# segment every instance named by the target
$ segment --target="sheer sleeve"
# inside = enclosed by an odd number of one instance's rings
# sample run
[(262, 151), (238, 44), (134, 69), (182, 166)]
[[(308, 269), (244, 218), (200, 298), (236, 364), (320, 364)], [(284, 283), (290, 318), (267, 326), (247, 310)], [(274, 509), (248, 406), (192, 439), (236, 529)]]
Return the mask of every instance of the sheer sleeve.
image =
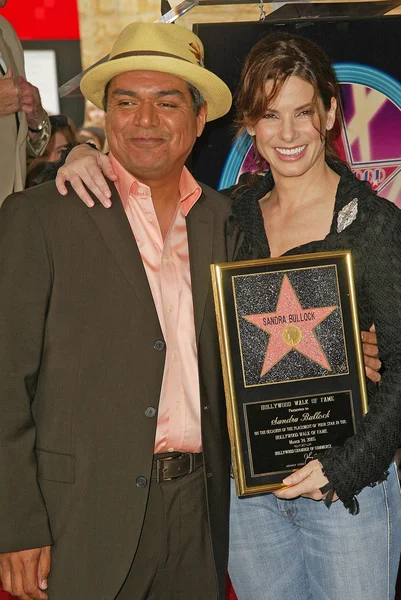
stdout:
[(363, 265), (356, 264), (356, 268), (364, 268), (364, 292), (367, 296), (360, 299), (367, 308), (376, 327), (380, 357), (385, 366), (383, 377), (370, 403), (368, 412), (358, 427), (358, 432), (340, 448), (332, 448), (319, 457), (326, 475), (340, 499), (352, 512), (356, 512), (357, 504), (355, 497), (364, 487), (374, 484), (386, 478), (388, 469), (400, 440), (401, 402), (401, 211), (392, 204), (382, 199), (375, 197), (372, 201), (375, 207), (370, 216), (366, 232), (365, 252), (358, 255), (359, 260), (365, 261)]

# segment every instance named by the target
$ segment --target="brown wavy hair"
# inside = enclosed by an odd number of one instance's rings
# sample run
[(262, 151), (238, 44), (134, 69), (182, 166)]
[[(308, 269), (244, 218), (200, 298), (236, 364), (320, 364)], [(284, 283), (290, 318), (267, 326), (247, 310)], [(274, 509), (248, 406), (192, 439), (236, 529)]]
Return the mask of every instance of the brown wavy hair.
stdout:
[[(263, 116), (279, 94), (283, 86), (290, 76), (296, 76), (311, 84), (314, 89), (314, 97), (312, 103), (316, 109), (319, 97), (326, 112), (330, 109), (332, 96), (338, 101), (339, 91), (336, 75), (329, 59), (322, 49), (307, 38), (282, 32), (271, 34), (262, 39), (252, 48), (245, 61), (236, 98), (236, 118), (235, 123), (238, 135), (247, 127), (253, 127)], [(321, 135), (326, 144), (326, 157), (332, 160), (339, 160), (333, 143), (338, 134), (338, 123), (334, 128)], [(267, 96), (265, 86), (267, 81), (274, 82), (270, 92)], [(261, 159), (254, 143), (256, 156)]]

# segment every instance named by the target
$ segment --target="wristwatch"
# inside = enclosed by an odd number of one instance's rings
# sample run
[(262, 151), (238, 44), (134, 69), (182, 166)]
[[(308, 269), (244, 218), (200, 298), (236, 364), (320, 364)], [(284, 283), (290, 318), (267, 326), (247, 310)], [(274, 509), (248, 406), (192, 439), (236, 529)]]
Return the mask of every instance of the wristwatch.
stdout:
[(44, 128), (47, 122), (48, 117), (46, 116), (37, 126), (36, 128), (33, 128), (28, 125), (28, 130), (33, 133), (40, 133)]

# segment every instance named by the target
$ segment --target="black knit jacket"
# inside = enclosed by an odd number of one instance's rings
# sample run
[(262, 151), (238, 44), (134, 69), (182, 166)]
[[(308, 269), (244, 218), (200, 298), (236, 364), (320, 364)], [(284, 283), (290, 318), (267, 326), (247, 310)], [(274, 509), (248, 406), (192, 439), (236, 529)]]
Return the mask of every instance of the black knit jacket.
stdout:
[[(380, 357), (385, 366), (381, 384), (377, 386), (368, 380), (369, 411), (358, 425), (357, 433), (346, 441), (343, 447), (334, 447), (317, 456), (332, 487), (347, 508), (353, 513), (358, 511), (357, 494), (366, 486), (371, 486), (386, 478), (388, 468), (400, 443), (401, 405), (401, 211), (392, 203), (376, 195), (368, 183), (359, 181), (343, 163), (329, 163), (330, 167), (340, 175), (331, 228), (329, 233), (324, 240), (316, 241), (291, 249), (286, 255), (348, 249), (352, 251), (359, 317), (361, 329), (367, 331), (373, 322), (376, 327)], [(266, 235), (259, 200), (274, 187), (274, 179), (269, 171), (264, 177), (241, 176), (239, 184), (221, 192), (233, 198), (233, 214), (227, 229), (230, 236), (237, 227), (244, 233), (244, 239), (235, 260), (270, 257), (270, 249)], [(338, 233), (338, 214), (357, 197), (357, 217)]]

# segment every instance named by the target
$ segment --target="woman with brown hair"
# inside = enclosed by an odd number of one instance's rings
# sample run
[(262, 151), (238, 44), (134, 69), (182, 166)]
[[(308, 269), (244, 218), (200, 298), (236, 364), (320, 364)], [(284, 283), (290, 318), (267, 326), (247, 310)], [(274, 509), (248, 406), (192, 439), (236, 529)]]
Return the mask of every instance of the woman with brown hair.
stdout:
[(401, 503), (399, 483), (393, 459), (400, 438), (401, 396), (401, 349), (398, 330), (401, 317), (401, 213), (395, 205), (377, 196), (367, 183), (357, 180), (346, 164), (337, 159), (332, 140), (336, 116), (338, 92), (335, 74), (327, 57), (321, 49), (305, 38), (281, 33), (264, 38), (250, 52), (243, 68), (237, 101), (239, 131), (247, 129), (252, 138), (257, 154), (271, 166), (266, 175), (243, 175), (238, 185), (224, 192), (233, 198), (233, 226), (243, 231), (244, 239), (237, 260), (346, 249), (352, 249), (361, 329), (366, 329), (373, 321), (376, 326), (380, 355), (386, 367), (380, 387), (368, 383), (369, 410), (353, 436), (342, 446), (325, 450), (282, 482), (288, 487), (273, 493), (238, 500), (232, 487), (230, 534), (230, 575), (239, 600), (393, 600), (401, 546)]

